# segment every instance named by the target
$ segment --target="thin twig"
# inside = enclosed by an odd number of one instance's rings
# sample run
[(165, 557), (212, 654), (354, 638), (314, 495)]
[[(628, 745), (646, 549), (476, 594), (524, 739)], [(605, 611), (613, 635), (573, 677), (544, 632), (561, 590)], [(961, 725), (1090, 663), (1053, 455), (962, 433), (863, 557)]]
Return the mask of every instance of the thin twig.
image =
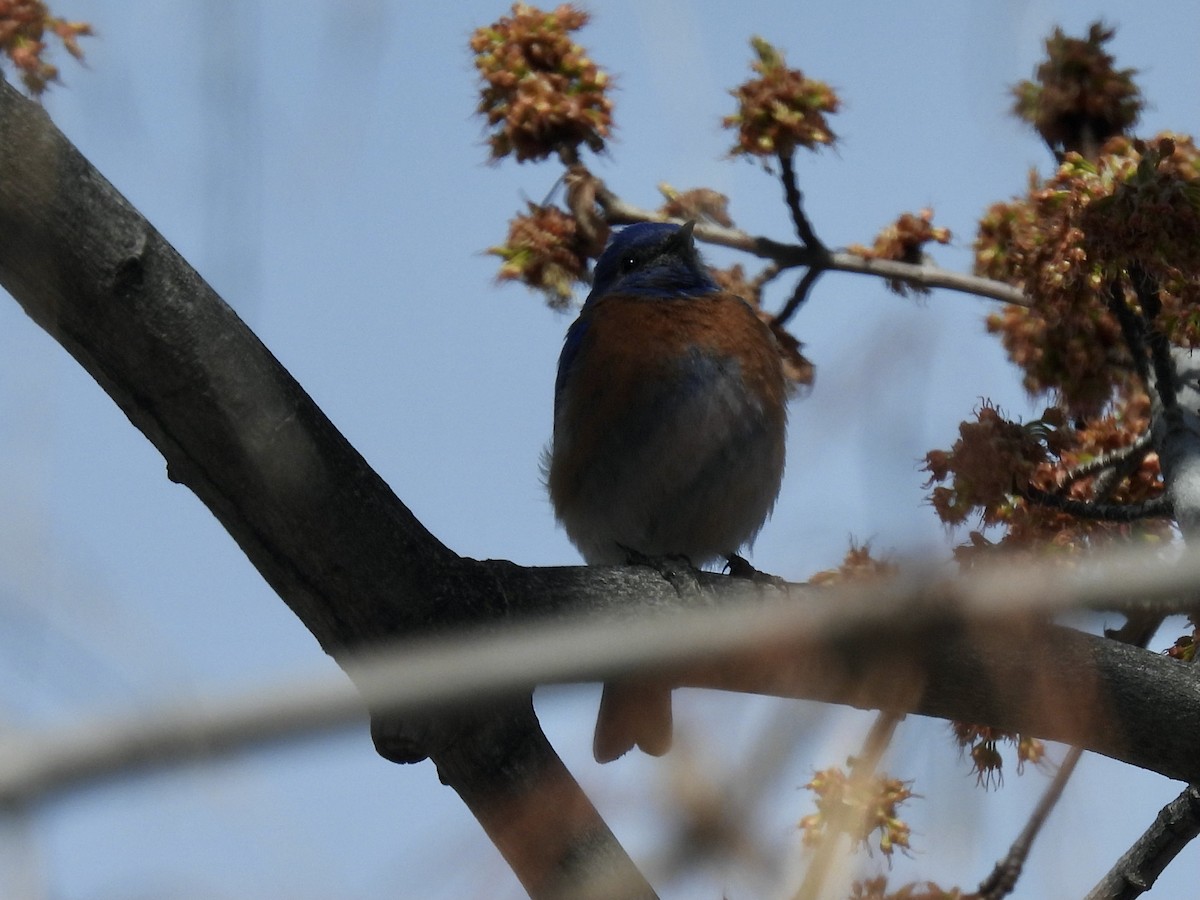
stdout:
[[(1121, 483), (1135, 472), (1141, 464), (1150, 448), (1148, 447), (1139, 454), (1134, 454), (1115, 466), (1100, 472), (1093, 481), (1093, 497), (1098, 499), (1110, 497)], [(1152, 432), (1144, 436), (1152, 441)]]
[[(1079, 747), (1071, 747), (1046, 791), (1040, 799), (1024, 829), (1014, 842), (1005, 858), (998, 862), (990, 875), (981, 883), (978, 893), (980, 900), (1001, 900), (1013, 890), (1038, 834), (1049, 815), (1058, 802), (1084, 751)], [(1149, 628), (1131, 628), (1127, 631), (1109, 633), (1109, 637), (1132, 646), (1145, 647), (1157, 626)], [(1131, 616), (1128, 625), (1140, 617)]]
[(1168, 517), (1173, 514), (1172, 504), (1167, 496), (1163, 495), (1133, 504), (1119, 504), (1082, 501), (1043, 491), (1029, 484), (1016, 492), (1032, 503), (1061, 511), (1080, 518), (1091, 520), (1124, 523), (1151, 518)]
[(1116, 469), (1129, 464), (1139, 463), (1152, 446), (1152, 435), (1147, 431), (1141, 435), (1130, 445), (1098, 456), (1069, 470), (1062, 479), (1059, 485), (1060, 491), (1064, 491), (1078, 481), (1098, 474), (1110, 469)]
[(948, 270), (927, 263), (913, 264), (892, 260), (869, 258), (842, 251), (831, 253), (827, 269), (834, 271), (868, 275), (889, 280), (897, 280), (922, 288), (942, 288), (952, 290), (1027, 308), (1033, 304), (1021, 288), (1003, 282)]
[(771, 324), (775, 326), (781, 326), (785, 324), (806, 300), (812, 288), (826, 269), (816, 266), (808, 268), (797, 284), (792, 295), (784, 306), (774, 317)]
[(982, 900), (1000, 900), (1012, 892), (1020, 876), (1033, 844), (1045, 822), (1060, 798), (1083, 753), (1083, 749), (1071, 747), (1046, 791), (1042, 796), (1026, 824), (1004, 858), (998, 862), (990, 874), (979, 886), (977, 896)]
[(876, 718), (864, 742), (862, 751), (854, 758), (851, 770), (852, 777), (868, 778), (873, 775), (892, 740), (900, 722), (904, 719), (904, 715), (889, 711), (882, 711)]
[(799, 236), (804, 246), (816, 252), (820, 256), (828, 256), (828, 250), (816, 235), (811, 223), (803, 210), (801, 193), (797, 184), (791, 154), (780, 152), (778, 157), (785, 194), (785, 200)]
[[(927, 263), (916, 264), (870, 258), (842, 251), (828, 253), (826, 268), (830, 270), (900, 281), (924, 288), (941, 288), (1028, 308), (1032, 304), (1021, 288), (1000, 281), (947, 270)], [(813, 265), (819, 259), (811, 249), (794, 244), (782, 243), (766, 237), (752, 235), (740, 229), (724, 227), (710, 223), (696, 223), (694, 234), (698, 240), (732, 249), (775, 262), (781, 269)], [(656, 212), (627, 203), (600, 183), (595, 196), (610, 224), (617, 225), (648, 221), (674, 221), (682, 224), (683, 220), (666, 217)]]

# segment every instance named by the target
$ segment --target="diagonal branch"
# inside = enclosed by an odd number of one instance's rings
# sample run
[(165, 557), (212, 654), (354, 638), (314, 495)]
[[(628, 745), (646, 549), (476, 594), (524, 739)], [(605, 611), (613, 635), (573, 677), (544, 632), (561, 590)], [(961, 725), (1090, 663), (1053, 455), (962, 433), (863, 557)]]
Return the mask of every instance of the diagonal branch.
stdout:
[(1184, 791), (1161, 810), (1152, 826), (1139, 838), (1095, 887), (1087, 895), (1086, 900), (1132, 900), (1149, 890), (1166, 867), (1190, 841), (1200, 835), (1200, 786), (1190, 783)]
[(1033, 844), (1049, 816), (1057, 804), (1083, 753), (1079, 747), (1071, 747), (1055, 774), (1050, 785), (1040, 798), (1032, 814), (1004, 858), (1000, 860), (980, 885), (975, 896), (982, 900), (1001, 900), (1011, 894), (1021, 874)]
[(812, 288), (826, 269), (814, 265), (808, 268), (797, 284), (791, 297), (785, 305), (773, 318), (771, 324), (781, 326), (789, 320), (806, 300)]
[[(471, 563), (458, 557), (425, 529), (237, 316), (132, 206), (97, 172), (51, 123), (44, 110), (0, 80), (0, 281), (29, 315), (72, 355), (164, 456), (169, 478), (186, 486), (209, 508), (280, 597), (335, 659), (400, 636), (426, 634), (506, 612), (506, 599)], [(381, 754), (401, 762), (430, 756), (492, 837), (528, 891), (537, 898), (557, 896), (582, 873), (616, 870), (629, 882), (650, 889), (543, 737), (526, 699), (466, 713), (406, 720), (375, 716), (372, 731)], [(540, 828), (530, 828), (526, 798), (532, 785), (550, 785), (555, 802), (541, 806)]]
[(1173, 509), (1169, 499), (1163, 495), (1136, 503), (1123, 504), (1094, 501), (1083, 501), (1044, 491), (1031, 485), (1016, 489), (1018, 495), (1035, 504), (1064, 512), (1082, 519), (1122, 523), (1173, 515)]
[(1098, 456), (1069, 470), (1058, 485), (1058, 491), (1063, 492), (1077, 481), (1112, 470), (1122, 474), (1137, 468), (1152, 445), (1152, 435), (1148, 432), (1139, 436), (1132, 444)]

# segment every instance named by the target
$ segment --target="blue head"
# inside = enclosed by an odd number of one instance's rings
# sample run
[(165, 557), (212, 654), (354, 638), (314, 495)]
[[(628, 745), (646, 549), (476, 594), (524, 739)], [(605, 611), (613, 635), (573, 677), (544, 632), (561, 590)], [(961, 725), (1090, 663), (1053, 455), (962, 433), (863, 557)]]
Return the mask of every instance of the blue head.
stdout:
[(668, 223), (636, 223), (616, 232), (596, 264), (592, 288), (580, 316), (568, 330), (560, 357), (555, 393), (557, 403), (569, 372), (588, 329), (587, 311), (590, 305), (605, 295), (621, 294), (641, 297), (680, 298), (705, 296), (719, 290), (696, 250), (692, 235), (694, 222), (681, 226)]
[(719, 290), (696, 250), (692, 235), (694, 221), (681, 226), (668, 223), (639, 223), (628, 226), (615, 234), (597, 262), (588, 302), (607, 294), (625, 294), (655, 297), (680, 297), (704, 295)]

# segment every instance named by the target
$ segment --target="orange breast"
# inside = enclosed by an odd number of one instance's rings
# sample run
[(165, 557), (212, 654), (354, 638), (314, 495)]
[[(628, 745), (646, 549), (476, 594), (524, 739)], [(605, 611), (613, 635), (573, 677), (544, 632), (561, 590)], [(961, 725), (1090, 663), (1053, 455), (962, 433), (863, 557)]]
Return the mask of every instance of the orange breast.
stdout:
[(592, 449), (604, 446), (614, 427), (629, 427), (630, 421), (676, 391), (688, 390), (688, 358), (695, 354), (736, 363), (748, 394), (759, 399), (764, 417), (781, 424), (785, 416), (786, 392), (780, 357), (773, 334), (744, 301), (732, 294), (722, 293), (710, 297), (669, 299), (618, 296), (604, 297), (586, 312), (587, 327), (564, 387), (555, 430), (554, 464), (550, 472), (550, 491), (556, 502), (569, 496), (593, 460)]

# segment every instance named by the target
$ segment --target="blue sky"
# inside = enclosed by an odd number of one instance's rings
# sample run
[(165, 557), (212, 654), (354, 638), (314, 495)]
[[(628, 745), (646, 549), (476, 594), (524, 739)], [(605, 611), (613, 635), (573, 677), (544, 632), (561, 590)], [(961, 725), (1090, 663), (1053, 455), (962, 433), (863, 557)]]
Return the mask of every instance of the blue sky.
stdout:
[[(459, 553), (538, 566), (579, 560), (552, 519), (537, 467), (549, 430), (553, 369), (568, 318), (518, 287), (494, 285), (496, 261), (481, 251), (503, 239), (509, 214), (551, 189), (554, 166), (486, 165), (467, 35), (508, 10), (501, 2), (411, 5), (373, 0), (91, 0), (58, 0), (54, 10), (95, 24), (84, 68), (58, 55), (65, 79), (45, 100), (53, 120), (233, 306), (427, 526)], [(791, 234), (778, 183), (753, 164), (725, 160), (728, 90), (747, 75), (750, 35), (761, 34), (785, 50), (790, 62), (840, 90), (839, 148), (797, 161), (811, 219), (828, 245), (866, 242), (899, 212), (931, 206), (956, 239), (934, 254), (948, 268), (969, 268), (973, 222), (989, 203), (1021, 191), (1029, 168), (1049, 165), (1041, 144), (1008, 115), (1007, 86), (1030, 74), (1055, 23), (1077, 34), (1098, 16), (1120, 27), (1113, 49), (1151, 100), (1141, 131), (1196, 129), (1200, 19), (1190, 5), (1044, 2), (896, 4), (595, 1), (582, 41), (617, 80), (617, 139), (593, 168), (629, 201), (655, 206), (657, 182), (722, 190), (742, 228), (785, 239)], [(66, 722), (161, 702), (198, 703), (253, 684), (336, 670), (199, 502), (165, 477), (164, 462), (92, 381), (12, 303), (0, 304), (0, 509), (0, 718), (10, 730)], [(29, 838), (35, 854), (0, 853), (0, 894), (32, 870), (48, 896), (86, 900), (151, 897), (519, 897), (514, 880), (455, 795), (439, 785), (430, 764), (395, 768), (374, 756), (364, 726), (350, 733), (88, 788), (2, 825)], [(998, 345), (982, 331), (989, 302), (942, 292), (919, 302), (897, 298), (872, 279), (836, 274), (823, 279), (793, 326), (818, 370), (812, 394), (792, 404), (787, 483), (753, 556), (759, 567), (797, 580), (837, 563), (852, 537), (898, 556), (945, 556), (951, 541), (924, 502), (919, 457), (952, 442), (957, 424), (985, 396), (1017, 415), (1035, 414)], [(737, 769), (778, 715), (802, 724), (793, 760), (771, 782), (777, 799), (757, 827), (764, 844), (781, 851), (798, 843), (792, 824), (810, 809), (800, 786), (814, 767), (837, 763), (860, 742), (868, 717), (818, 706), (685, 693), (676, 701), (685, 748), (662, 762), (633, 757), (600, 769), (589, 759), (594, 687), (547, 690), (537, 698), (548, 734), (637, 858), (653, 858), (667, 816), (661, 775), (691, 764), (716, 777)], [(925, 796), (912, 805), (918, 855), (896, 865), (896, 875), (973, 885), (1006, 849), (1044, 778), (1010, 774), (1002, 792), (977, 792), (940, 722), (905, 722), (891, 768)], [(1022, 896), (1080, 896), (1178, 790), (1178, 785), (1088, 757), (1034, 854)], [(664, 897), (756, 896), (753, 888), (726, 870), (665, 884)], [(1193, 846), (1165, 877), (1155, 896), (1178, 896), (1199, 858)]]

